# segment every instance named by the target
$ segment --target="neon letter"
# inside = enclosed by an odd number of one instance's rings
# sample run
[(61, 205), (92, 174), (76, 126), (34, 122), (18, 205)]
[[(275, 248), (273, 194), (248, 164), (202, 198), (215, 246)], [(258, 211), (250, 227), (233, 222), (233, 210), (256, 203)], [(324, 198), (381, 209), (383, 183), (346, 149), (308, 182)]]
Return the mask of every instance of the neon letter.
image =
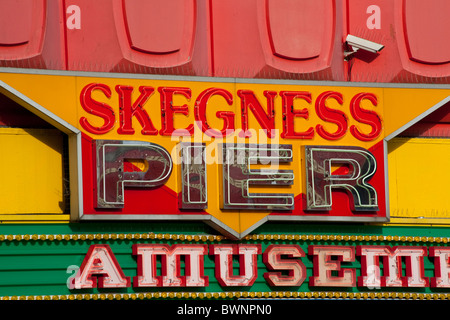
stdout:
[(217, 130), (211, 128), (207, 121), (206, 116), (206, 109), (208, 101), (213, 95), (218, 95), (223, 97), (226, 101), (228, 105), (232, 105), (233, 101), (233, 97), (230, 92), (223, 89), (217, 88), (209, 88), (201, 93), (198, 97), (196, 102), (195, 109), (195, 117), (196, 121), (200, 122), (202, 131), (208, 135), (214, 137), (223, 137), (230, 133), (234, 132), (234, 118), (235, 116), (233, 112), (218, 111), (215, 115), (219, 118), (221, 118), (225, 121), (222, 129), (219, 133)]
[(282, 275), (281, 272), (269, 272), (264, 274), (264, 277), (270, 286), (300, 286), (304, 281), (306, 277), (306, 267), (300, 260), (282, 259), (281, 256), (286, 256), (290, 258), (296, 258), (303, 257), (306, 255), (299, 245), (270, 245), (263, 254), (263, 261), (269, 270), (288, 270), (288, 275)]
[[(138, 274), (133, 280), (134, 287), (203, 287), (208, 286), (208, 277), (204, 275), (204, 255), (207, 254), (207, 245), (186, 245), (178, 244), (170, 246), (165, 244), (134, 244), (132, 248), (133, 254), (137, 256), (138, 260)], [(185, 256), (185, 275), (181, 276), (181, 268), (180, 257)], [(161, 275), (157, 276), (157, 256), (161, 256)]]
[(446, 288), (450, 288), (450, 276), (449, 278), (450, 270), (450, 248), (444, 247), (430, 247), (430, 257), (434, 257), (435, 271), (435, 277), (431, 277), (431, 287)]
[(280, 96), (282, 97), (283, 119), (283, 131), (281, 135), (282, 138), (312, 139), (314, 136), (314, 130), (311, 126), (306, 132), (295, 132), (295, 124), (294, 122), (296, 116), (301, 118), (308, 119), (309, 117), (308, 109), (304, 108), (300, 110), (294, 108), (294, 99), (300, 98), (304, 100), (309, 103), (312, 101), (310, 92), (296, 92), (298, 91), (291, 92), (285, 91), (281, 91)]
[(261, 144), (255, 145), (227, 144), (223, 144), (222, 153), (223, 178), (224, 188), (222, 196), (222, 204), (224, 209), (270, 210), (292, 210), (294, 206), (294, 196), (290, 194), (262, 193), (250, 193), (249, 188), (253, 185), (260, 185), (281, 186), (292, 185), (294, 177), (292, 170), (267, 170), (251, 169), (251, 164), (262, 163), (267, 160), (277, 164), (280, 162), (288, 162), (292, 161), (292, 146), (288, 145), (270, 145), (270, 147)]
[(354, 96), (351, 101), (350, 106), (350, 111), (353, 118), (357, 121), (371, 126), (372, 128), (371, 132), (367, 134), (360, 131), (357, 126), (353, 125), (350, 127), (350, 131), (354, 137), (362, 141), (370, 141), (376, 139), (380, 134), (382, 130), (382, 124), (380, 116), (375, 112), (367, 110), (361, 108), (361, 101), (365, 99), (369, 100), (375, 107), (377, 104), (377, 98), (374, 94), (370, 93), (361, 93)]
[(197, 143), (186, 143), (188, 142), (179, 144), (181, 156), (181, 184), (182, 186), (179, 204), (179, 209), (205, 209), (207, 206), (208, 195), (207, 194), (207, 176), (205, 152), (205, 144)]
[[(305, 148), (306, 159), (307, 203), (307, 210), (331, 210), (332, 204), (332, 189), (337, 188), (343, 189), (349, 191), (353, 198), (353, 209), (358, 211), (371, 210), (378, 210), (377, 193), (374, 187), (367, 183), (375, 174), (377, 167), (377, 163), (375, 158), (368, 150), (358, 147), (347, 147), (307, 146)], [(332, 169), (332, 164), (348, 165), (350, 169), (348, 174), (333, 174)]]
[(161, 117), (162, 127), (160, 131), (160, 135), (192, 135), (194, 129), (194, 125), (192, 124), (185, 128), (180, 130), (174, 128), (174, 113), (180, 113), (187, 116), (189, 112), (189, 108), (186, 104), (181, 106), (173, 106), (173, 98), (174, 94), (180, 94), (184, 96), (188, 99), (192, 98), (191, 97), (191, 89), (187, 88), (179, 88), (161, 87), (157, 89), (160, 93), (161, 113)]
[(136, 117), (142, 127), (141, 133), (145, 135), (157, 135), (157, 129), (153, 125), (147, 112), (143, 107), (149, 98), (154, 93), (154, 88), (151, 87), (141, 86), (139, 90), (141, 94), (133, 104), (131, 100), (132, 96), (133, 87), (117, 85), (116, 87), (116, 91), (119, 95), (119, 111), (121, 127), (117, 130), (119, 134), (134, 134), (135, 132), (132, 126), (132, 118)]
[(242, 128), (243, 132), (240, 133), (240, 136), (247, 137), (251, 137), (251, 133), (248, 131), (249, 127), (248, 112), (248, 108), (250, 108), (259, 124), (260, 124), (268, 137), (273, 138), (275, 137), (275, 121), (274, 123), (275, 116), (274, 103), (274, 99), (277, 93), (273, 91), (264, 91), (264, 95), (267, 99), (267, 114), (261, 105), (258, 100), (253, 91), (247, 90), (238, 90), (237, 94), (241, 99), (241, 114)]
[[(351, 262), (355, 261), (355, 248), (348, 246), (327, 246), (313, 245), (308, 247), (308, 254), (313, 256), (313, 272), (314, 276), (310, 278), (309, 283), (311, 286), (350, 287), (356, 286), (356, 269), (341, 268), (341, 262)], [(336, 276), (331, 275), (333, 272), (337, 272)], [(336, 259), (332, 259), (332, 257), (336, 257)]]
[[(221, 286), (252, 286), (257, 277), (257, 255), (261, 253), (261, 245), (241, 244), (219, 244), (217, 245), (210, 245), (209, 254), (215, 256), (215, 275)], [(239, 275), (233, 275), (233, 255), (239, 255)]]
[(78, 275), (75, 278), (74, 287), (77, 289), (97, 288), (97, 283), (96, 279), (98, 279), (98, 288), (121, 288), (130, 287), (130, 277), (125, 276), (116, 259), (109, 246), (105, 244), (101, 245), (91, 245), (84, 259)]
[[(375, 286), (398, 287), (424, 287), (428, 286), (429, 282), (428, 278), (424, 277), (424, 257), (427, 253), (426, 247), (402, 246), (391, 248), (388, 246), (357, 246), (357, 254), (361, 256), (361, 272), (362, 276), (358, 278), (358, 286)], [(379, 276), (379, 278), (369, 277), (368, 270), (374, 266), (379, 268), (379, 257), (383, 257), (384, 276)], [(402, 257), (406, 258), (406, 276), (402, 276)]]
[[(124, 187), (155, 187), (163, 185), (170, 176), (173, 165), (171, 157), (167, 150), (156, 144), (139, 141), (96, 140), (97, 184), (97, 208), (123, 208), (124, 204)], [(123, 164), (130, 160), (143, 160), (146, 164), (144, 170), (140, 172), (126, 172)]]
[(326, 104), (326, 101), (330, 98), (335, 99), (341, 106), (343, 102), (343, 98), (341, 93), (332, 91), (327, 91), (320, 94), (316, 101), (315, 105), (317, 114), (321, 119), (325, 121), (334, 123), (338, 127), (335, 133), (331, 133), (325, 130), (323, 126), (319, 124), (316, 127), (317, 133), (323, 138), (329, 140), (336, 140), (343, 137), (347, 130), (348, 125), (348, 121), (347, 117), (345, 113), (339, 110), (329, 108)]
[(80, 94), (80, 102), (83, 109), (87, 112), (103, 119), (104, 122), (102, 126), (98, 127), (93, 125), (84, 117), (80, 117), (80, 125), (87, 131), (94, 134), (104, 134), (110, 131), (114, 127), (115, 117), (114, 110), (110, 106), (105, 103), (99, 102), (92, 98), (92, 93), (94, 90), (98, 90), (102, 92), (108, 99), (111, 97), (111, 91), (108, 85), (103, 84), (91, 83), (83, 88)]

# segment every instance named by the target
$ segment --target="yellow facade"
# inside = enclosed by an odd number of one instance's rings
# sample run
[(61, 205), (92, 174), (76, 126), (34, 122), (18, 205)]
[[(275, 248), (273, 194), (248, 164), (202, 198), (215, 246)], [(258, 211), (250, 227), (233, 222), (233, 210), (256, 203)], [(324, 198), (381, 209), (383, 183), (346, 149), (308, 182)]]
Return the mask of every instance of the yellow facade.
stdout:
[(69, 215), (64, 213), (66, 205), (64, 193), (69, 191), (65, 185), (63, 161), (63, 134), (56, 130), (48, 129), (34, 129), (0, 128), (0, 143), (2, 150), (0, 157), (0, 166), (2, 170), (2, 182), (0, 186), (0, 220), (4, 222), (23, 221), (68, 221)]
[(391, 223), (416, 223), (435, 224), (450, 223), (450, 189), (448, 185), (450, 178), (450, 139), (396, 138), (389, 142), (388, 166), (389, 170), (389, 191)]

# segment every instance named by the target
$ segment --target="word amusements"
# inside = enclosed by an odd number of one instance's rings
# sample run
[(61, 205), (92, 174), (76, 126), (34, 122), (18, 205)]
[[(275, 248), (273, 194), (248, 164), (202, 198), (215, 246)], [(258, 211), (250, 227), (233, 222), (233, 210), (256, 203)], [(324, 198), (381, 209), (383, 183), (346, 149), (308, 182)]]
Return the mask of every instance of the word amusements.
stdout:
[[(450, 288), (449, 265), (450, 247), (400, 246), (392, 247), (385, 245), (309, 245), (306, 252), (297, 244), (269, 245), (263, 252), (260, 244), (242, 244), (136, 244), (132, 245), (132, 253), (137, 259), (137, 275), (133, 277), (133, 287), (139, 288), (146, 287), (174, 288), (179, 287), (209, 287), (210, 276), (205, 275), (205, 260), (209, 258), (209, 264), (214, 264), (214, 276), (221, 287), (251, 287), (259, 276), (258, 271), (261, 264), (257, 261), (262, 257), (262, 264), (266, 269), (262, 276), (270, 287), (299, 287), (307, 280), (307, 270), (303, 261), (309, 257), (312, 261), (313, 275), (308, 278), (309, 287), (364, 287), (368, 288), (393, 287), (408, 287), (421, 288), (425, 287)], [(131, 287), (131, 277), (125, 275), (108, 244), (91, 245), (78, 272), (71, 281), (72, 289), (108, 288), (113, 289)], [(434, 277), (425, 277), (424, 259), (429, 258), (434, 261)], [(357, 277), (357, 268), (348, 265), (356, 263), (356, 256), (360, 261), (360, 275)], [(239, 272), (233, 269), (233, 257), (239, 261)]]

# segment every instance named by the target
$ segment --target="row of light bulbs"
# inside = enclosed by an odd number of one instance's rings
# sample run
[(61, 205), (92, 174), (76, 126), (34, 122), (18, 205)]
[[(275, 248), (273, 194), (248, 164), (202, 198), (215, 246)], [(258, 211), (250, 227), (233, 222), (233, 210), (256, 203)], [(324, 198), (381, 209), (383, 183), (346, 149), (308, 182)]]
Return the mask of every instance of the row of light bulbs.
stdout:
[(210, 292), (206, 293), (188, 292), (167, 292), (120, 294), (81, 294), (59, 295), (27, 296), (6, 296), (1, 298), (1, 300), (135, 300), (158, 299), (250, 299), (254, 298), (259, 299), (271, 299), (275, 298), (292, 299), (330, 299), (359, 300), (382, 299), (415, 300), (450, 300), (450, 294), (442, 293), (415, 293), (393, 292), (359, 292), (355, 293), (349, 292), (293, 292), (287, 291), (285, 292)]
[[(51, 234), (31, 235), (27, 234), (23, 235), (0, 235), (0, 241), (34, 241), (43, 240), (58, 241), (67, 240), (83, 241), (104, 240), (134, 240), (138, 239), (149, 240), (173, 240), (193, 242), (212, 242), (226, 240), (227, 238), (223, 236), (211, 235), (195, 235), (173, 234), (137, 233), (103, 234), (59, 234), (55, 235)], [(297, 241), (353, 241), (382, 241), (411, 242), (440, 243), (447, 244), (450, 238), (446, 237), (404, 236), (360, 235), (325, 235), (271, 234), (261, 234), (259, 235), (247, 235), (243, 240), (264, 241), (268, 240)]]

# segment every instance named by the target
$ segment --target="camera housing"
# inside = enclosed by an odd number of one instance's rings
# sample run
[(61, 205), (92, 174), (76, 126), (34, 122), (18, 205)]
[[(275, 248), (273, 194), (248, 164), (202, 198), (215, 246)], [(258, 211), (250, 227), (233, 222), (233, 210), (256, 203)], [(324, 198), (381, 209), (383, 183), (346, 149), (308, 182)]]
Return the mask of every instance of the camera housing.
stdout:
[(346, 58), (355, 53), (360, 49), (369, 52), (373, 53), (377, 53), (381, 51), (384, 47), (384, 45), (355, 36), (349, 34), (346, 38), (345, 44), (351, 49), (351, 51), (347, 51), (345, 52), (345, 56)]

